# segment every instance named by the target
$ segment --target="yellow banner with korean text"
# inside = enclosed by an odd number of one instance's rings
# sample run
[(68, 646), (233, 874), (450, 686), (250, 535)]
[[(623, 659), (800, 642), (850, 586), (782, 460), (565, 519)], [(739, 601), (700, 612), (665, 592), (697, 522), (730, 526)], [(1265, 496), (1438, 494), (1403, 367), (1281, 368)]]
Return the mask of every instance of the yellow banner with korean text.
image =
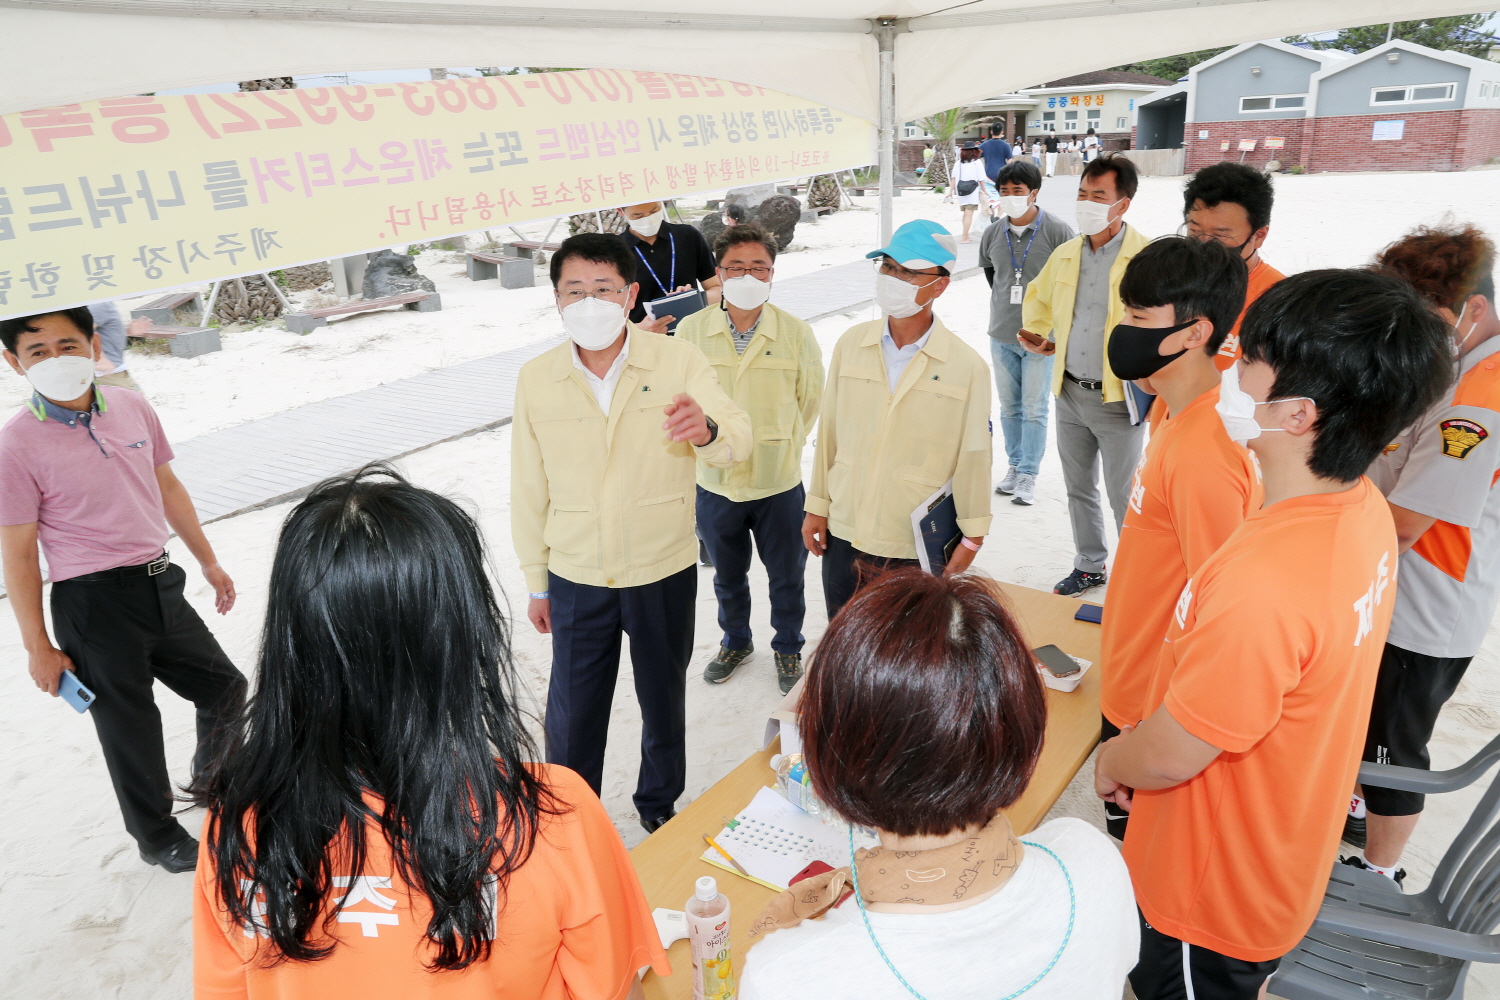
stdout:
[(597, 69), (398, 84), (201, 95), (127, 97), (0, 116), (0, 317), (34, 313), (547, 218), (849, 168), (874, 158), (875, 125), (802, 99), (748, 85), (692, 76)]

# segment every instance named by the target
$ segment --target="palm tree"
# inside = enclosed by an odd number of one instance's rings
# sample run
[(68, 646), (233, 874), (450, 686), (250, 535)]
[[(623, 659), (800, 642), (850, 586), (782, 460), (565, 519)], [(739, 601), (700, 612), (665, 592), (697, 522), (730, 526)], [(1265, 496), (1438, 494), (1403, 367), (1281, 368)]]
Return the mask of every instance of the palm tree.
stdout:
[(918, 120), (917, 124), (934, 140), (934, 157), (928, 168), (925, 179), (933, 183), (946, 185), (951, 174), (951, 168), (958, 158), (954, 138), (979, 120), (979, 116), (970, 114), (963, 108), (953, 108)]

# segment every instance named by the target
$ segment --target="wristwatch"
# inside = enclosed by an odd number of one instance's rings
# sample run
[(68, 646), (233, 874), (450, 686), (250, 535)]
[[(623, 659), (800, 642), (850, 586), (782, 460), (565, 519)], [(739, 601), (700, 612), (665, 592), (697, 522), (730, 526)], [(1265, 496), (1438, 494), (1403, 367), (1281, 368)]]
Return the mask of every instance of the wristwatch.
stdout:
[(717, 438), (719, 431), (719, 426), (712, 418), (705, 415), (705, 422), (710, 433), (709, 440), (698, 447), (705, 447), (713, 443)]

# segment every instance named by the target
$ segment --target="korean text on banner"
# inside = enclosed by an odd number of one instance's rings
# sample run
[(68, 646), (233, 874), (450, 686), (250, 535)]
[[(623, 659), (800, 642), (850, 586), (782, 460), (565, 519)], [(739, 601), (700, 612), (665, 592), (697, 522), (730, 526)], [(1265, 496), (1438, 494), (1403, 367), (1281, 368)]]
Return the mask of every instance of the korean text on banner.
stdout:
[(874, 156), (874, 125), (778, 92), (714, 79), (636, 71), (580, 70), (546, 74), (453, 79), (431, 82), (200, 95), (127, 97), (0, 116), (0, 316), (21, 315), (545, 218), (864, 165)]

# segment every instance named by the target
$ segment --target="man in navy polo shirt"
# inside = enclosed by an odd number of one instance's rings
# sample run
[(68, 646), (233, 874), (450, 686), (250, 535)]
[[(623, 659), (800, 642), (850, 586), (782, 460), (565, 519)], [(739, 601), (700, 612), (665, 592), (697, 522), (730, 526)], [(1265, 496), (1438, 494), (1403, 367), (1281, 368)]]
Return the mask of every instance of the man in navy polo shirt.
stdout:
[[(208, 764), (212, 735), (241, 709), (247, 684), (184, 596), (185, 573), (164, 553), (169, 524), (199, 563), (216, 596), (216, 610), (227, 614), (236, 599), (233, 583), (217, 562), (187, 492), (168, 466), (173, 454), (155, 414), (141, 393), (94, 384), (94, 367), (103, 350), (87, 307), (0, 321), (5, 360), (36, 389), (27, 406), (0, 429), (0, 547), (5, 583), (27, 653), (29, 671), (38, 688), (56, 697), (63, 671), (70, 670), (95, 696), (90, 711), (128, 831), (137, 841), (142, 859), (176, 873), (194, 869), (199, 846), (172, 814), (173, 796), (165, 759), (161, 720), (151, 689), (155, 679), (196, 705), (198, 742), (194, 772)], [(42, 612), (38, 541), (46, 555), (52, 584), (51, 605), (56, 645), (49, 638)]]

